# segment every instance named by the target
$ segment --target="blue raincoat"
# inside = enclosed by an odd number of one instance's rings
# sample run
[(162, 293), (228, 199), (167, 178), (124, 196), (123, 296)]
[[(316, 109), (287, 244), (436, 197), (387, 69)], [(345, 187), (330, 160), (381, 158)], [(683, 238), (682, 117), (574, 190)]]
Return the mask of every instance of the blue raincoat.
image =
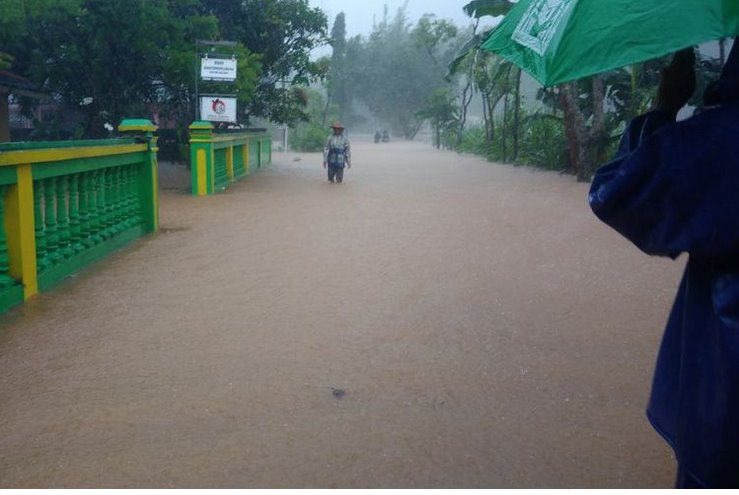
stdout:
[(678, 124), (664, 113), (652, 112), (633, 120), (625, 132), (617, 156), (597, 172), (590, 190), (589, 202), (596, 215), (648, 254), (674, 257), (688, 252), (688, 262), (666, 328), (657, 361), (647, 415), (652, 424), (674, 449), (684, 484), (708, 487), (739, 487), (739, 46), (733, 49), (721, 78), (706, 94), (706, 102), (717, 106)]

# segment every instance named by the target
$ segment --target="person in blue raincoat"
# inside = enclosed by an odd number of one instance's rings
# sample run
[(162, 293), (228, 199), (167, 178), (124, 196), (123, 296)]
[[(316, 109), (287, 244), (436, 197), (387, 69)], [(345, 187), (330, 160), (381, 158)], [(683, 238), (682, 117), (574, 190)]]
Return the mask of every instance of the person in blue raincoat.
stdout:
[(666, 328), (658, 356), (647, 413), (649, 421), (674, 449), (678, 463), (677, 487), (739, 487), (739, 43), (735, 43), (719, 80), (705, 92), (706, 110), (684, 121), (676, 122), (677, 111), (688, 101), (695, 89), (694, 55), (692, 50), (677, 53), (663, 73), (655, 109), (631, 122), (624, 134), (616, 157), (596, 173), (589, 194), (589, 205), (598, 217), (630, 240), (645, 253), (675, 258), (681, 253), (688, 253), (687, 265)]

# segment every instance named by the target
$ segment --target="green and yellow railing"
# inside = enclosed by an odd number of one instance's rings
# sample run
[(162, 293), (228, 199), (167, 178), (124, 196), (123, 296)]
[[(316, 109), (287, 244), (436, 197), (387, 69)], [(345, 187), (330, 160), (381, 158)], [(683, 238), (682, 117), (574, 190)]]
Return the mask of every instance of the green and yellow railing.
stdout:
[(203, 196), (213, 194), (224, 189), (234, 182), (271, 163), (271, 136), (265, 132), (251, 132), (220, 134), (214, 133), (214, 127), (210, 122), (196, 121), (190, 127), (190, 138), (192, 173), (192, 195)]
[(128, 137), (109, 140), (18, 143), (0, 144), (0, 312), (48, 289), (65, 277), (141, 236), (158, 230), (158, 195), (155, 127), (149, 120), (124, 120), (118, 129)]

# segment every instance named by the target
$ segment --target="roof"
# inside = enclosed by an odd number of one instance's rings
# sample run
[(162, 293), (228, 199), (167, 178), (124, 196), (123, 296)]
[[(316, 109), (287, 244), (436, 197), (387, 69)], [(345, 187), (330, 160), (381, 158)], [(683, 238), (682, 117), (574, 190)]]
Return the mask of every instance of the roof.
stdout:
[(34, 83), (23, 77), (5, 70), (0, 70), (0, 92), (11, 92), (19, 96), (28, 96), (38, 98), (46, 98), (47, 96), (40, 92)]

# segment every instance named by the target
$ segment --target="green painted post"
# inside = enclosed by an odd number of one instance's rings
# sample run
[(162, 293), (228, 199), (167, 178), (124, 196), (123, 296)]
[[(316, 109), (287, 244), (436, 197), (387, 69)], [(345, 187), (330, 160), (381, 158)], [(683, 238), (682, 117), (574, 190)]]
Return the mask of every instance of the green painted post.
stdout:
[(89, 249), (103, 241), (98, 235), (99, 226), (98, 205), (97, 175), (99, 171), (91, 171), (85, 174), (88, 194), (88, 235), (85, 244)]
[(89, 212), (90, 216), (90, 241), (88, 245), (92, 247), (100, 243), (104, 240), (100, 234), (101, 228), (101, 216), (104, 209), (104, 200), (100, 186), (100, 175), (102, 171), (97, 170), (89, 172), (90, 188), (90, 208)]
[(129, 166), (127, 171), (128, 181), (129, 211), (129, 215), (130, 219), (129, 226), (132, 227), (139, 225), (141, 223), (138, 188), (136, 179), (137, 175), (137, 171), (135, 166)]
[(89, 173), (81, 173), (79, 176), (79, 229), (80, 233), (79, 240), (80, 250), (86, 249), (91, 230), (90, 224), (89, 205)]
[(57, 226), (59, 234), (59, 246), (61, 255), (66, 258), (72, 256), (74, 252), (70, 245), (71, 234), (66, 199), (67, 199), (68, 181), (69, 176), (61, 176), (57, 178), (57, 186), (56, 190), (57, 198)]
[(60, 243), (57, 225), (55, 206), (55, 201), (56, 177), (44, 180), (43, 188), (44, 192), (45, 228), (46, 234), (48, 257), (51, 263), (55, 263), (63, 258), (59, 251)]
[(115, 203), (113, 232), (116, 235), (120, 234), (124, 229), (123, 220), (124, 222), (123, 210), (125, 201), (123, 187), (123, 181), (121, 167), (117, 167), (113, 169)]
[(81, 229), (79, 207), (80, 196), (79, 191), (79, 186), (80, 174), (74, 174), (69, 177), (69, 214), (70, 236), (70, 246), (74, 253), (80, 253), (83, 249), (80, 243), (81, 237)]
[(40, 272), (50, 265), (50, 261), (48, 257), (46, 239), (46, 234), (44, 230), (44, 219), (41, 204), (43, 194), (42, 181), (34, 181), (34, 196), (33, 200), (34, 206), (34, 226), (36, 242), (37, 270)]
[(115, 201), (114, 194), (112, 176), (112, 169), (108, 168), (103, 170), (105, 196), (106, 208), (105, 206), (104, 225), (104, 237), (108, 239), (113, 237), (113, 231), (112, 231), (114, 219), (114, 205)]
[(119, 202), (118, 213), (118, 220), (117, 224), (120, 233), (124, 231), (128, 228), (128, 196), (127, 167), (123, 166), (117, 168)]
[(7, 190), (7, 186), (3, 185), (0, 188), (0, 289), (4, 289), (12, 286), (16, 284), (16, 282), (9, 274), (9, 262), (7, 240), (5, 225), (5, 216), (4, 212), (5, 204), (5, 195)]
[(114, 237), (115, 205), (115, 195), (113, 175), (113, 169), (107, 168), (103, 170), (105, 193), (106, 204), (104, 220), (105, 221), (104, 236), (107, 239)]
[(109, 200), (108, 206), (107, 227), (106, 229), (108, 234), (111, 238), (115, 236), (116, 222), (117, 195), (115, 179), (115, 168), (108, 168), (106, 171), (106, 177), (107, 193)]
[(97, 202), (97, 213), (96, 217), (97, 231), (97, 237), (101, 240), (98, 242), (103, 242), (108, 239), (106, 235), (107, 221), (107, 205), (108, 197), (106, 189), (106, 184), (105, 169), (101, 169), (96, 172), (95, 177), (95, 186)]
[(138, 168), (134, 166), (132, 173), (133, 186), (134, 198), (134, 216), (136, 225), (140, 225), (143, 223), (142, 206), (141, 194), (138, 183), (138, 179), (139, 173)]
[(132, 202), (131, 183), (130, 166), (125, 166), (121, 168), (122, 186), (122, 209), (121, 216), (123, 229), (125, 230), (133, 226), (132, 219)]
[(196, 196), (203, 196), (213, 194), (215, 189), (215, 160), (213, 144), (213, 131), (214, 127), (210, 122), (200, 121), (196, 121), (189, 126), (190, 132), (192, 194)]
[(258, 158), (260, 169), (264, 167), (266, 165), (264, 159), (263, 140), (260, 134), (256, 139), (258, 148), (258, 153), (259, 157)]
[(139, 171), (138, 178), (138, 192), (142, 200), (141, 207), (145, 232), (156, 233), (159, 228), (159, 196), (157, 154), (157, 137), (153, 135), (157, 128), (149, 119), (127, 119), (122, 121), (118, 128), (119, 132), (132, 134), (148, 142), (148, 151), (147, 156)]

